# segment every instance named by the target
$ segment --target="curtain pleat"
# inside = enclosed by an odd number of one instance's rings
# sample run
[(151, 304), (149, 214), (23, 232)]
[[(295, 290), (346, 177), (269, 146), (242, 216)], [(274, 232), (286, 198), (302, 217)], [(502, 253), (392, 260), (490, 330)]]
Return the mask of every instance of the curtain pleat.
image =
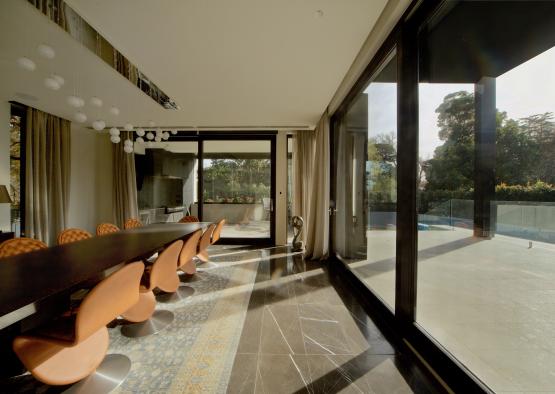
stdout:
[(25, 236), (38, 239), (48, 244), (52, 244), (61, 230), (65, 229), (68, 212), (70, 165), (70, 138), (71, 122), (32, 108), (28, 108), (26, 123), (26, 168), (25, 225)]
[(113, 185), (114, 217), (118, 226), (122, 227), (126, 219), (133, 218), (138, 218), (138, 211), (137, 192), (134, 153), (126, 153), (123, 149), (124, 145), (123, 143), (127, 138), (132, 139), (132, 132), (121, 131), (121, 143), (116, 144), (112, 144), (113, 162)]
[(313, 259), (323, 259), (327, 257), (329, 245), (329, 184), (330, 180), (329, 167), (329, 118), (326, 112), (319, 122), (314, 132), (304, 131), (297, 132), (293, 139), (293, 179), (294, 185), (293, 214), (302, 217), (304, 221), (303, 239), (305, 243), (306, 257)]

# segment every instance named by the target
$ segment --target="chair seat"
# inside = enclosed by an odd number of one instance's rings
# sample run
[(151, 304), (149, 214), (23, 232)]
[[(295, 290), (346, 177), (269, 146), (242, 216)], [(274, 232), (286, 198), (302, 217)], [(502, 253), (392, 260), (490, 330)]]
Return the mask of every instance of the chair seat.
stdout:
[(59, 341), (37, 336), (23, 336), (15, 338), (13, 346), (14, 350), (26, 368), (37, 378), (44, 383), (52, 385), (64, 385), (73, 383), (86, 377), (100, 365), (108, 349), (109, 339), (107, 327), (103, 327), (85, 340), (74, 346), (62, 346)]

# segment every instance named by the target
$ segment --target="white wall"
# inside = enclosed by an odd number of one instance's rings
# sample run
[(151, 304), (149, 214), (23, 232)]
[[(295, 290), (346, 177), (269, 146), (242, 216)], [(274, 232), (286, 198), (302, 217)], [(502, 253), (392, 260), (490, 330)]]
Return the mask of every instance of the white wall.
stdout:
[(106, 221), (113, 221), (112, 208), (112, 162), (111, 147), (107, 134), (100, 134), (92, 130), (84, 128), (72, 123), (71, 148), (71, 164), (70, 195), (67, 227), (74, 227), (81, 228), (93, 233), (98, 223)]
[[(6, 101), (4, 102), (0, 102), (0, 185), (6, 185), (9, 191), (10, 177), (10, 160), (9, 156), (10, 136), (10, 129), (9, 125), (10, 113), (10, 103)], [(5, 231), (10, 231), (10, 204), (0, 204), (0, 230)]]

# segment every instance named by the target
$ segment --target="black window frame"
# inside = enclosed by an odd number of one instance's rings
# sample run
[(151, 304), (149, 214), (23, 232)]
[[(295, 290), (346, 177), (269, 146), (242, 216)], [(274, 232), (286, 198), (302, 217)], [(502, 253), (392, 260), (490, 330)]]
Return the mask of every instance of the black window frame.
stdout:
[(386, 328), (393, 330), (391, 334), (410, 349), (430, 367), (446, 385), (456, 392), (475, 393), (488, 393), (492, 391), (438, 342), (416, 323), (416, 312), (418, 253), (417, 206), (417, 170), (418, 166), (419, 106), (418, 96), (419, 78), (419, 53), (418, 42), (420, 29), (448, 0), (414, 0), (404, 13), (331, 117), (330, 122), (330, 199), (333, 209), (336, 196), (336, 166), (334, 142), (340, 121), (356, 98), (366, 87), (392, 50), (397, 50), (397, 146), (398, 151), (397, 178), (397, 218), (395, 312), (385, 305), (381, 299), (349, 266), (345, 261), (335, 254), (334, 243), (335, 224), (333, 210), (329, 228), (331, 257), (342, 266), (340, 270), (351, 282), (356, 283), (356, 290)]

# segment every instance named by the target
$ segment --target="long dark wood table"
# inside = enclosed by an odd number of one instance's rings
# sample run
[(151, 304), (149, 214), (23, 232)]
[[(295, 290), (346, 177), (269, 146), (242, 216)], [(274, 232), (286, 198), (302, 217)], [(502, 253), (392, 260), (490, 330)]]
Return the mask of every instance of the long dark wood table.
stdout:
[(6, 258), (0, 260), (0, 330), (36, 312), (38, 303), (48, 298), (59, 294), (120, 264), (147, 257), (174, 241), (182, 238), (198, 229), (206, 227), (207, 223), (163, 223), (123, 231), (68, 244)]

